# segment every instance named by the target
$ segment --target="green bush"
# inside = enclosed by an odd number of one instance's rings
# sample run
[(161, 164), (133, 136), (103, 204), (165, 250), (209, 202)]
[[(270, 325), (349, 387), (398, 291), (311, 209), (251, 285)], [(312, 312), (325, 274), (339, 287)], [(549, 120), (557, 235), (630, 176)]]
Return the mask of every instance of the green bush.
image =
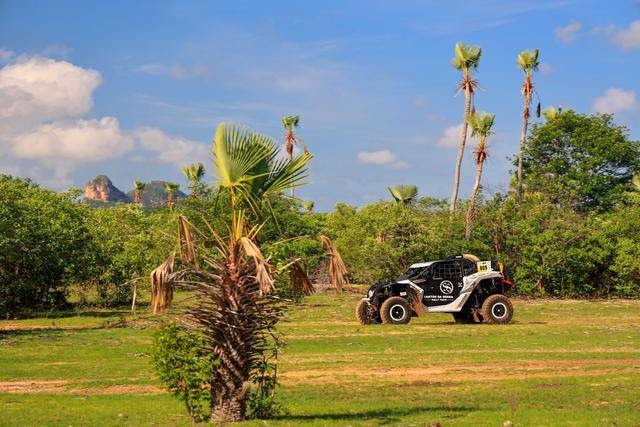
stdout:
[(207, 419), (211, 397), (209, 381), (218, 363), (207, 343), (203, 338), (182, 328), (171, 321), (163, 327), (154, 335), (152, 347), (152, 355), (153, 365), (157, 375), (173, 395), (184, 402), (190, 416), (194, 422), (200, 422)]
[(66, 194), (57, 194), (39, 187), (31, 181), (0, 175), (0, 316), (4, 317), (15, 314), (23, 308), (42, 308), (59, 307), (65, 304), (69, 285), (88, 280), (89, 274), (86, 267), (91, 264), (91, 255), (94, 249), (88, 223), (91, 217), (90, 208), (74, 203), (72, 195)]

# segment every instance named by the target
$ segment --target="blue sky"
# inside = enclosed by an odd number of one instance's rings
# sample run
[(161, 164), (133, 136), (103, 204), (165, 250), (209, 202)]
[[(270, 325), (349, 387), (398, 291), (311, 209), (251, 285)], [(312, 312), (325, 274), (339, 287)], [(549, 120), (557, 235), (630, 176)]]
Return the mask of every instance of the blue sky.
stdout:
[[(111, 1), (107, 2), (0, 0), (0, 172), (30, 177), (54, 189), (82, 185), (97, 174), (106, 174), (123, 190), (131, 189), (133, 180), (165, 179), (184, 183), (178, 167), (185, 162), (202, 161), (210, 173), (212, 169), (210, 142), (220, 120), (238, 123), (282, 140), (281, 117), (286, 114), (301, 115), (299, 133), (313, 154), (309, 185), (296, 193), (302, 198), (315, 200), (318, 210), (329, 210), (339, 201), (359, 205), (388, 197), (386, 186), (403, 183), (417, 184), (421, 195), (449, 197), (464, 97), (454, 95), (459, 76), (450, 63), (456, 41), (480, 45), (483, 53), (477, 77), (481, 89), (476, 96), (477, 109), (496, 113), (495, 134), (489, 141), (491, 155), (483, 181), (487, 192), (505, 191), (509, 180), (509, 157), (518, 150), (522, 103), (522, 73), (516, 66), (516, 54), (523, 49), (539, 48), (542, 67), (533, 79), (544, 108), (556, 104), (582, 112), (613, 111), (619, 122), (629, 126), (633, 138), (640, 138), (637, 71), (640, 67), (640, 1), (375, 1), (273, 2), (255, 1), (205, 2)], [(462, 172), (461, 197), (469, 195), (474, 172), (470, 152), (475, 141), (469, 141)]]

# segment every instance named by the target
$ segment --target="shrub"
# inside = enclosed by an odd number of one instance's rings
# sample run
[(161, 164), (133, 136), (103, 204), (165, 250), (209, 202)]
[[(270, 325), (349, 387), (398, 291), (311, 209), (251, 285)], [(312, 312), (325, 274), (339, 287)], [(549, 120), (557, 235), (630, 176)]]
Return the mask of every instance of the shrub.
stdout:
[(152, 355), (154, 368), (159, 378), (173, 395), (184, 402), (190, 416), (195, 423), (205, 420), (209, 412), (210, 392), (211, 388), (209, 382), (214, 368), (217, 363), (204, 338), (182, 328), (175, 323), (169, 322), (154, 335), (152, 347)]

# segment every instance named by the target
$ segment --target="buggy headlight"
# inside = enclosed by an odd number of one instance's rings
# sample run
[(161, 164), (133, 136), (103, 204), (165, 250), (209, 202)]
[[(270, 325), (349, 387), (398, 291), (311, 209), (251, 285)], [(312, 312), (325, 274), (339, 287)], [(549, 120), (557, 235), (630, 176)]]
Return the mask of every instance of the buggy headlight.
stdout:
[(372, 297), (374, 293), (373, 290), (369, 290), (368, 293), (368, 297), (370, 298)]

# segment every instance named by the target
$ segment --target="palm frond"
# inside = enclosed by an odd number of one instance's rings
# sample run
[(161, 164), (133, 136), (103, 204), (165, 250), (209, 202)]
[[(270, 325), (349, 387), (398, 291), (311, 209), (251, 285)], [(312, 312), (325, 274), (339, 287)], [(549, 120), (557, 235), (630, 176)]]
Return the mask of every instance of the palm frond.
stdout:
[(492, 134), (492, 129), (495, 118), (495, 115), (493, 114), (481, 112), (476, 112), (475, 114), (469, 115), (468, 120), (469, 125), (472, 130), (472, 137), (486, 137)]
[(518, 61), (518, 65), (523, 71), (527, 72), (536, 71), (540, 65), (538, 60), (539, 54), (539, 49), (534, 49), (532, 50), (524, 50), (518, 54), (517, 61)]
[(412, 202), (415, 198), (417, 196), (418, 190), (417, 186), (413, 185), (397, 185), (395, 186), (389, 186), (388, 189), (391, 194), (395, 200), (399, 203), (408, 204)]
[(454, 49), (455, 55), (452, 61), (452, 65), (457, 69), (462, 71), (467, 70), (477, 69), (482, 52), (481, 48), (477, 46), (469, 45), (457, 42)]
[(295, 294), (303, 294), (307, 296), (312, 295), (315, 291), (315, 290), (306, 272), (306, 267), (300, 258), (290, 260), (289, 270), (290, 290)]
[(154, 315), (168, 307), (172, 301), (173, 298), (174, 282), (172, 278), (173, 269), (174, 269), (175, 252), (172, 252), (168, 258), (159, 266), (150, 273), (151, 302), (152, 310)]
[(320, 236), (321, 241), (325, 244), (329, 257), (329, 274), (330, 280), (337, 292), (342, 292), (343, 286), (349, 284), (347, 269), (341, 256), (336, 247), (328, 237), (324, 236)]
[(146, 185), (146, 183), (145, 182), (135, 181), (134, 182), (134, 189), (138, 191), (143, 191)]

